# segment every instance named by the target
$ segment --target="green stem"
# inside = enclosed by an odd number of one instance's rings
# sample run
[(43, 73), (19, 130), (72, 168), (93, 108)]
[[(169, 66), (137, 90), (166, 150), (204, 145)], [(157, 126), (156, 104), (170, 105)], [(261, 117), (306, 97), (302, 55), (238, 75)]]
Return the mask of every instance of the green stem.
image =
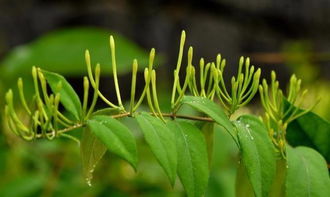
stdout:
[(5, 105), (5, 111), (4, 109), (5, 113), (5, 118), (6, 118), (9, 129), (13, 131), (15, 134), (19, 136), (20, 135), (19, 132), (18, 132), (13, 120), (12, 119), (10, 115), (9, 109), (8, 105)]
[(161, 119), (165, 122), (165, 121), (162, 115), (158, 100), (156, 85), (156, 74), (155, 70), (152, 70), (151, 77), (152, 89), (153, 99), (155, 106), (155, 107), (157, 111), (160, 116)]
[(35, 94), (37, 98), (38, 101), (40, 98), (40, 96), (38, 82), (37, 68), (34, 66), (32, 68), (32, 74), (35, 91)]
[[(156, 116), (157, 116), (155, 111), (154, 108), (153, 103), (151, 97), (149, 81), (148, 86), (146, 92), (148, 105), (152, 113)], [(147, 84), (147, 82), (151, 74), (148, 70), (144, 70), (146, 71), (144, 74), (145, 80)]]
[(120, 108), (123, 108), (122, 100), (121, 99), (120, 90), (118, 82), (117, 72), (117, 68), (115, 56), (115, 43), (113, 37), (114, 36), (110, 36), (110, 45), (112, 61), (112, 68), (114, 80), (115, 88), (118, 101), (118, 103)]
[[(220, 90), (224, 92), (224, 94), (226, 97), (227, 98), (228, 98), (229, 100), (230, 96), (225, 85), (224, 79), (223, 76), (223, 70), (218, 70), (218, 74), (220, 83)], [(223, 60), (224, 64), (223, 62), (222, 65), (225, 65), (225, 60)]]
[[(161, 113), (161, 116), (173, 119), (174, 118), (184, 119), (189, 120), (201, 121), (210, 122), (214, 122), (214, 120), (208, 117), (193, 116), (177, 114), (169, 113)], [(84, 124), (80, 123), (72, 126), (68, 127), (64, 129), (58, 130), (58, 134), (60, 135), (62, 134), (76, 129), (81, 128), (87, 126)], [(131, 114), (127, 112), (123, 113), (109, 116), (115, 119), (127, 117), (132, 115)], [(156, 116), (160, 116), (160, 114), (151, 112), (150, 115)]]
[(174, 105), (174, 109), (175, 109), (181, 100), (182, 98), (185, 94), (185, 92), (187, 88), (189, 83), (190, 73), (190, 67), (187, 67), (187, 70), (184, 84), (182, 88), (182, 90), (179, 95), (179, 96)]
[(50, 103), (47, 91), (47, 84), (45, 78), (40, 69), (39, 67), (37, 70), (37, 71), (41, 86), (42, 94), (43, 94), (45, 103), (47, 107), (50, 107)]
[[(147, 79), (145, 79), (145, 86), (143, 91), (137, 103), (133, 109), (133, 111), (136, 111), (137, 109), (141, 104), (149, 87), (150, 81), (150, 77), (149, 75)], [(149, 59), (148, 69), (147, 67), (146, 69), (145, 67), (144, 74), (146, 74), (146, 72), (151, 73), (152, 72), (153, 64), (155, 56), (155, 50), (153, 47), (150, 52)]]
[(86, 116), (85, 119), (88, 119), (93, 111), (97, 101), (98, 95), (99, 86), (100, 74), (100, 66), (101, 65), (97, 64), (95, 70), (95, 86), (93, 98), (92, 103)]
[(31, 111), (28, 106), (24, 95), (24, 91), (23, 82), (22, 78), (19, 78), (17, 83), (18, 87), (19, 95), (21, 102), (24, 108), (27, 112), (30, 116), (31, 115)]
[(179, 73), (181, 65), (183, 53), (183, 50), (186, 36), (185, 31), (182, 31), (180, 44), (179, 53), (176, 69), (176, 71), (174, 79), (173, 88), (172, 90), (171, 105), (173, 109), (174, 105), (176, 93), (177, 86), (179, 82)]
[(58, 124), (57, 125), (58, 121), (58, 108), (60, 100), (60, 95), (58, 92), (55, 96), (54, 103), (54, 112), (53, 123), (55, 132), (55, 136), (57, 136)]
[(62, 132), (59, 136), (67, 138), (72, 140), (78, 144), (79, 147), (80, 145), (80, 140), (75, 137), (74, 136), (63, 133)]
[(85, 117), (87, 110), (88, 99), (89, 91), (89, 82), (88, 77), (85, 76), (83, 79), (84, 92), (83, 101), (83, 113)]
[(199, 63), (200, 69), (200, 89), (201, 87), (200, 95), (205, 97), (204, 82), (204, 60), (202, 57), (200, 60), (200, 65)]
[[(88, 76), (89, 79), (93, 88), (95, 89), (95, 81), (93, 75), (91, 64), (90, 55), (88, 50), (86, 50), (85, 53), (85, 59), (87, 68)], [(98, 90), (98, 94), (101, 99), (108, 105), (111, 107), (116, 108), (120, 108), (111, 102)]]
[(74, 124), (74, 122), (70, 120), (66, 117), (59, 111), (57, 111), (58, 118), (62, 119), (64, 121), (68, 124)]
[(136, 89), (136, 78), (138, 67), (138, 63), (136, 59), (133, 60), (132, 71), (132, 75), (131, 90), (130, 107), (130, 113), (133, 114), (134, 110), (135, 95)]

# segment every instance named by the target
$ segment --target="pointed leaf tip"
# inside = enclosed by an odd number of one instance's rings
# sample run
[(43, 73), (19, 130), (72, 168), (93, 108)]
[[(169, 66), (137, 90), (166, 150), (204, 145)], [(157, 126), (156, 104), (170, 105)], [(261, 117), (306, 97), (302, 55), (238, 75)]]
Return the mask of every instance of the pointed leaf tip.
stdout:
[(174, 185), (176, 177), (177, 161), (177, 153), (174, 134), (170, 131), (163, 121), (144, 112), (136, 116), (136, 119), (144, 135), (144, 137), (154, 155), (162, 167), (169, 178), (172, 186)]
[(119, 121), (108, 116), (100, 115), (95, 115), (92, 119), (87, 121), (88, 126), (92, 132), (92, 133), (96, 135), (100, 141), (102, 141), (109, 151), (112, 152), (128, 162), (136, 171), (137, 163), (137, 152), (135, 139), (133, 135), (128, 128)]

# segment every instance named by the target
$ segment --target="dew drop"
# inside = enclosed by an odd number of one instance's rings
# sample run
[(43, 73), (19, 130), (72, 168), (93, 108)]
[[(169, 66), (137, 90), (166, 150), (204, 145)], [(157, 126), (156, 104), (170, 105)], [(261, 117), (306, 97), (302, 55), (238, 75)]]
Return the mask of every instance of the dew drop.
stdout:
[(85, 179), (88, 186), (91, 187), (92, 187), (91, 180), (91, 178), (87, 178)]
[(250, 125), (246, 125), (247, 131), (249, 135), (251, 140), (254, 140), (254, 138), (251, 134), (250, 129), (247, 127)]

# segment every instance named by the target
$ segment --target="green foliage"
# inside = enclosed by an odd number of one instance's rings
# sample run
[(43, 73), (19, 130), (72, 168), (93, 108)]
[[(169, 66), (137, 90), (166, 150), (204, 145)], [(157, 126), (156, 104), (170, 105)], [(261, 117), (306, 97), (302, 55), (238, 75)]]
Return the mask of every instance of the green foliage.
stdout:
[(174, 185), (176, 177), (177, 161), (177, 150), (175, 142), (175, 136), (173, 132), (169, 130), (165, 123), (159, 119), (152, 116), (146, 113), (142, 113), (136, 117), (136, 118), (143, 133), (146, 141), (150, 145), (151, 150), (166, 173), (167, 174), (172, 185)]
[[(131, 68), (131, 60), (126, 57), (138, 58), (140, 63), (144, 65), (148, 63), (148, 54), (141, 48), (130, 40), (120, 35), (107, 30), (89, 27), (77, 27), (79, 28), (64, 29), (51, 32), (29, 43), (15, 48), (0, 61), (0, 84), (1, 82), (0, 92), (1, 98), (3, 95), (5, 90), (9, 88), (15, 89), (15, 80), (20, 77), (20, 78), (24, 79), (25, 89), (29, 90), (33, 88), (33, 81), (28, 77), (32, 66), (37, 66), (43, 69), (68, 76), (80, 76), (86, 73), (86, 70), (81, 66), (84, 64), (83, 53), (87, 48), (94, 52), (92, 54), (95, 59), (92, 63), (93, 65), (97, 63), (101, 64), (103, 69), (103, 73), (108, 74), (112, 73), (111, 64), (111, 60), (108, 55), (108, 46), (105, 44), (110, 33), (116, 35), (117, 46), (117, 52), (118, 54), (116, 59), (118, 66), (118, 73), (121, 74), (128, 73)], [(30, 91), (26, 91), (26, 95), (30, 97), (32, 95)]]
[(178, 152), (178, 166), (177, 172), (180, 179), (186, 191), (188, 196), (195, 197), (201, 196), (204, 194), (208, 181), (209, 174), (208, 165), (208, 159), (205, 140), (200, 130), (196, 127), (191, 124), (186, 122), (176, 121), (169, 121), (168, 125), (171, 130), (175, 132), (176, 141), (176, 145)]
[(42, 73), (45, 77), (54, 94), (60, 93), (60, 101), (65, 108), (68, 112), (72, 113), (76, 120), (80, 120), (82, 115), (82, 109), (80, 100), (78, 96), (72, 87), (66, 80), (64, 77), (58, 74), (51, 72), (46, 71), (42, 71)]
[(97, 115), (92, 118), (92, 119), (87, 121), (87, 125), (90, 129), (93, 134), (106, 146), (108, 150), (118, 155), (122, 158), (129, 162), (132, 166), (132, 167), (136, 169), (137, 161), (137, 153), (135, 141), (134, 137), (128, 128), (119, 121), (108, 116)]
[(18, 47), (9, 54), (1, 63), (3, 70), (3, 76), (11, 76), (16, 78), (25, 74), (28, 73), (33, 65), (37, 65), (44, 69), (51, 70), (60, 74), (75, 75), (79, 75), (84, 74), (86, 70), (82, 69), (83, 59), (83, 52), (87, 49), (93, 51), (93, 56), (104, 68), (103, 73), (111, 73), (110, 59), (108, 55), (108, 47), (103, 43), (107, 43), (107, 39), (110, 34), (116, 35), (117, 51), (118, 55), (116, 59), (120, 67), (118, 67), (118, 72), (121, 73), (128, 72), (131, 68), (131, 60), (126, 57), (138, 58), (141, 64), (147, 64), (148, 58), (146, 53), (134, 43), (119, 35), (109, 31), (95, 28), (85, 28), (64, 29), (52, 32), (26, 45)]
[(330, 123), (312, 112), (309, 112), (304, 115), (298, 118), (288, 125), (287, 138), (289, 144), (293, 146), (307, 146), (313, 148), (319, 152), (326, 159), (329, 164), (330, 162)]
[(269, 196), (269, 192), (275, 175), (276, 165), (276, 160), (275, 149), (272, 143), (267, 134), (266, 128), (261, 121), (257, 117), (246, 115), (241, 117), (236, 121), (234, 123), (238, 131), (238, 136), (241, 152), (241, 161), (243, 164), (247, 175), (251, 182), (255, 195), (256, 196)]
[(307, 94), (307, 90), (301, 91), (301, 79), (299, 79), (294, 75), (291, 76), (287, 96), (285, 96), (283, 92), (279, 87), (279, 83), (276, 79), (276, 74), (273, 70), (271, 73), (271, 82), (269, 87), (265, 78), (262, 83), (259, 87), (261, 102), (265, 110), (265, 115), (263, 119), (268, 131), (270, 137), (277, 149), (282, 155), (285, 159), (286, 150), (285, 149), (285, 145), (287, 128), (288, 124), (295, 120), (297, 118), (309, 112), (313, 107), (313, 106), (306, 110), (299, 109), (306, 94)]
[(89, 128), (85, 128), (83, 131), (81, 139), (80, 148), (82, 162), (83, 174), (86, 181), (88, 185), (91, 185), (91, 181), (93, 177), (93, 173), (97, 164), (102, 158), (106, 152), (107, 148), (102, 141), (98, 139), (98, 137), (94, 134), (93, 134)]
[(211, 166), (213, 156), (214, 142), (214, 128), (215, 124), (211, 122), (207, 122), (202, 124), (201, 131), (203, 134), (206, 142), (208, 157), (209, 163), (210, 168)]
[[(14, 95), (11, 89), (6, 94), (5, 116), (7, 125), (15, 134), (29, 141), (39, 138), (45, 138), (52, 140), (57, 137), (66, 137), (79, 142), (75, 135), (66, 134), (78, 129), (82, 129), (81, 150), (85, 180), (89, 185), (96, 165), (107, 150), (120, 158), (125, 160), (137, 171), (138, 167), (137, 146), (138, 136), (133, 135), (136, 129), (126, 125), (125, 120), (136, 121), (150, 150), (168, 177), (172, 187), (176, 186), (176, 177), (178, 176), (188, 197), (204, 196), (209, 180), (211, 156), (219, 154), (222, 150), (214, 147), (214, 125), (220, 126), (217, 132), (226, 131), (239, 150), (239, 161), (236, 183), (236, 196), (282, 196), (284, 192), (288, 196), (304, 195), (309, 196), (326, 196), (330, 193), (329, 188), (330, 181), (325, 161), (321, 155), (313, 150), (305, 147), (291, 148), (286, 142), (287, 126), (296, 120), (302, 125), (300, 133), (312, 130), (323, 137), (328, 130), (327, 123), (310, 115), (309, 110), (300, 110), (300, 101), (307, 92), (301, 90), (301, 81), (293, 75), (290, 80), (288, 96), (284, 97), (273, 71), (269, 87), (266, 80), (259, 84), (261, 70), (255, 72), (248, 59), (241, 58), (239, 62), (238, 75), (232, 78), (231, 91), (226, 90), (223, 77), (224, 61), (219, 54), (215, 61), (205, 64), (204, 59), (200, 60), (199, 75), (196, 79), (196, 70), (192, 63), (193, 49), (189, 47), (185, 79), (182, 85), (179, 79), (186, 33), (182, 32), (177, 66), (174, 72), (174, 80), (171, 98), (171, 113), (162, 113), (158, 100), (156, 77), (156, 71), (153, 67), (155, 55), (155, 48), (150, 51), (148, 67), (144, 68), (144, 89), (136, 101), (135, 93), (138, 62), (134, 58), (132, 66), (132, 83), (129, 110), (123, 105), (118, 79), (114, 37), (110, 36), (111, 62), (117, 102), (112, 102), (102, 94), (99, 88), (100, 84), (101, 65), (92, 66), (89, 51), (84, 52), (88, 74), (84, 78), (84, 94), (82, 103), (68, 82), (60, 75), (33, 67), (32, 71), (35, 93), (30, 105), (25, 99), (22, 78), (18, 82), (19, 99), (30, 120), (30, 125), (23, 121), (15, 110)], [(249, 102), (257, 92), (258, 84), (262, 104), (265, 110), (263, 120), (251, 115), (245, 115), (236, 119), (231, 116), (236, 110)], [(329, 145), (329, 141), (310, 136), (320, 152), (326, 156)], [(179, 111), (183, 105), (191, 107), (195, 110), (202, 112), (203, 116), (183, 114)], [(100, 98), (108, 107), (95, 111), (96, 102)], [(144, 100), (149, 107), (150, 112), (138, 110)], [(306, 116), (312, 119), (309, 123), (299, 121)], [(58, 108), (61, 103), (70, 115)], [(89, 96), (89, 84), (93, 89), (93, 95)], [(286, 109), (286, 99), (292, 104)], [(47, 92), (47, 86), (51, 87), (53, 93)], [(241, 72), (245, 64), (245, 72)], [(281, 187), (285, 183), (286, 188)]]
[(244, 164), (240, 163), (238, 166), (236, 177), (236, 181), (235, 190), (236, 196), (240, 196), (239, 197), (243, 196), (250, 197), (254, 197), (255, 195), (255, 193), (252, 186), (248, 176), (247, 173), (247, 171)]
[(288, 155), (287, 164), (287, 168), (286, 191), (286, 196), (290, 197), (299, 196), (328, 196), (330, 193), (330, 181), (327, 168), (326, 163), (323, 157), (317, 152), (307, 147), (300, 147), (292, 148), (289, 146), (287, 146), (287, 157)]
[(47, 178), (43, 175), (38, 174), (36, 175), (27, 175), (20, 177), (12, 182), (9, 182), (5, 187), (5, 189), (1, 190), (0, 193), (1, 196), (12, 197), (31, 196), (33, 196), (37, 194), (38, 190), (46, 179)]
[(229, 120), (227, 116), (224, 112), (222, 108), (213, 102), (208, 99), (201, 97), (200, 97), (187, 96), (182, 99), (182, 104), (186, 104), (191, 106), (196, 109), (206, 114), (210, 117), (217, 123), (225, 128), (231, 135), (236, 142), (237, 140), (237, 135), (232, 124)]

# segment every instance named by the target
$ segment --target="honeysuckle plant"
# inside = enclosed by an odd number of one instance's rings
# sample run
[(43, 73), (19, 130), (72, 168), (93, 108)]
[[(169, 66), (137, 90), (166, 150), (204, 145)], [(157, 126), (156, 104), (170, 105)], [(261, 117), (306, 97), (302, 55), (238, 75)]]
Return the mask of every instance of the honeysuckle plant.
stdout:
[[(312, 108), (303, 111), (300, 104), (307, 91), (301, 91), (301, 80), (294, 75), (290, 79), (287, 98), (284, 96), (274, 71), (271, 74), (271, 83), (261, 79), (261, 69), (251, 65), (249, 58), (240, 57), (237, 75), (232, 77), (228, 85), (224, 80), (226, 61), (219, 53), (213, 61), (207, 62), (202, 57), (199, 61), (199, 66), (194, 67), (193, 56), (193, 47), (189, 47), (187, 54), (187, 64), (184, 69), (182, 63), (186, 34), (182, 31), (178, 59), (174, 74), (172, 93), (170, 101), (171, 113), (163, 113), (158, 100), (157, 85), (157, 73), (154, 67), (155, 49), (151, 49), (148, 63), (143, 72), (144, 89), (138, 95), (136, 89), (138, 66), (138, 60), (133, 59), (129, 107), (124, 106), (117, 74), (116, 55), (114, 37), (110, 36), (110, 45), (113, 81), (117, 100), (112, 102), (100, 90), (101, 65), (92, 63), (89, 51), (84, 52), (88, 76), (83, 76), (83, 97), (82, 102), (67, 80), (61, 75), (35, 67), (31, 68), (35, 95), (27, 100), (24, 93), (23, 80), (19, 78), (17, 84), (19, 97), (22, 107), (30, 119), (24, 122), (16, 112), (13, 100), (13, 91), (9, 89), (5, 97), (6, 103), (4, 110), (7, 125), (15, 134), (28, 141), (44, 138), (51, 140), (61, 137), (66, 137), (77, 141), (80, 145), (84, 176), (88, 185), (90, 185), (95, 167), (106, 151), (112, 152), (127, 162), (136, 170), (139, 162), (136, 140), (131, 131), (120, 119), (127, 117), (137, 121), (146, 142), (160, 165), (168, 177), (170, 183), (173, 187), (178, 177), (189, 197), (203, 197), (208, 184), (210, 156), (213, 151), (213, 125), (218, 125), (228, 132), (240, 151), (236, 185), (236, 196), (328, 196), (330, 192), (330, 181), (326, 162), (320, 153), (308, 147), (292, 147), (286, 143), (286, 133), (289, 123), (309, 113)], [(261, 117), (248, 114), (236, 118), (232, 116), (239, 108), (248, 104), (259, 91), (265, 114)], [(179, 111), (183, 105), (187, 105), (198, 111), (200, 115), (183, 114)], [(83, 127), (81, 139), (74, 138), (69, 132)], [(102, 100), (107, 105), (105, 109), (94, 110), (98, 99)], [(139, 107), (145, 102), (149, 107), (149, 111), (141, 111)], [(181, 71), (185, 70), (184, 80), (180, 80)], [(89, 95), (91, 88), (94, 94)], [(202, 126), (207, 124), (212, 126)]]

